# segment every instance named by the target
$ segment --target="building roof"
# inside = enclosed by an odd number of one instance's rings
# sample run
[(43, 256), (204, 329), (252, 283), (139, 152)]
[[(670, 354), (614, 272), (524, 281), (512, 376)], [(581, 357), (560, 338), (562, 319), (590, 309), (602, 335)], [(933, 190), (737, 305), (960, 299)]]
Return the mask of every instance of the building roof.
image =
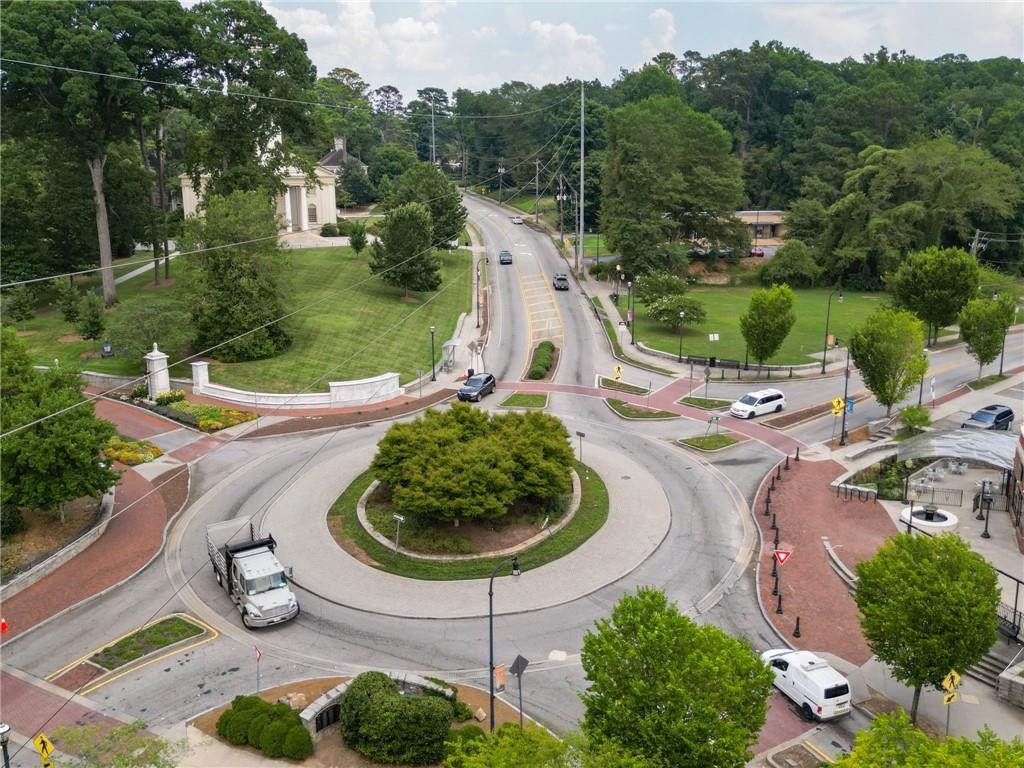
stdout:
[(780, 224), (784, 223), (783, 218), (786, 212), (781, 210), (745, 210), (743, 211), (735, 211), (734, 216), (747, 224)]

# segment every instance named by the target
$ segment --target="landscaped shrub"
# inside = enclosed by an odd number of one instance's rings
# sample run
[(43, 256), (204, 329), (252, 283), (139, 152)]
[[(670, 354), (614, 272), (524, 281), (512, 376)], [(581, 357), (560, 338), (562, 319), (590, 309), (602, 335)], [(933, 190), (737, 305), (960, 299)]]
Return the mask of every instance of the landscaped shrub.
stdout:
[(256, 419), (258, 415), (251, 412), (232, 409), (201, 403), (197, 403), (186, 400), (181, 400), (165, 405), (156, 405), (153, 410), (169, 417), (198, 428), (206, 432), (213, 432)]
[(545, 341), (540, 343), (534, 352), (531, 365), (528, 374), (528, 379), (543, 379), (552, 368), (555, 348), (553, 343), (549, 341)]
[(271, 715), (267, 712), (262, 712), (254, 717), (250, 723), (247, 733), (247, 742), (252, 746), (259, 748), (261, 741), (262, 732), (271, 721)]
[(595, 279), (605, 279), (608, 277), (609, 273), (614, 271), (614, 265), (609, 262), (599, 262), (588, 267), (589, 276)]
[(287, 732), (283, 745), (283, 756), (296, 760), (303, 760), (313, 754), (313, 743), (310, 735), (306, 728), (300, 724), (291, 726)]
[(321, 226), (320, 235), (323, 237), (334, 237), (338, 236), (338, 228), (336, 224), (331, 223), (327, 223)]
[(148, 397), (148, 387), (146, 383), (135, 384), (129, 395), (129, 400), (135, 401), (144, 399)]
[(486, 739), (486, 735), (482, 728), (475, 724), (471, 724), (457, 729), (450, 730), (445, 740), (445, 759), (447, 760), (451, 757), (453, 753), (457, 754), (461, 753), (460, 746), (469, 742)]
[(275, 720), (267, 725), (263, 730), (261, 735), (260, 748), (267, 757), (276, 758), (283, 756), (283, 752), (285, 739), (291, 726), (282, 720)]
[(118, 461), (129, 466), (133, 466), (151, 461), (163, 455), (163, 451), (157, 446), (145, 440), (135, 441), (128, 441), (116, 436), (109, 439), (107, 446), (103, 451), (104, 458), (111, 461)]
[(78, 307), (79, 293), (76, 287), (69, 281), (60, 278), (55, 280), (53, 284), (54, 292), (54, 298), (53, 302), (58, 308), (62, 316), (67, 323), (73, 324), (77, 321), (78, 315)]
[(382, 673), (368, 672), (358, 676), (349, 687), (341, 705), (341, 731), (347, 745), (375, 762), (414, 764), (440, 763), (444, 755), (444, 740), (449, 731), (452, 718), (452, 705), (442, 696), (400, 696), (395, 683)]
[(224, 735), (231, 744), (238, 746), (248, 743), (248, 733), (249, 727), (252, 721), (261, 712), (256, 708), (246, 708), (237, 710), (226, 726)]
[(6, 320), (18, 322), (30, 320), (34, 315), (36, 303), (36, 294), (30, 285), (18, 285), (4, 293), (4, 299), (2, 303), (2, 312)]
[(216, 724), (216, 730), (218, 735), (224, 738), (227, 738), (227, 729), (231, 721), (234, 717), (236, 713), (235, 709), (228, 707), (219, 717)]
[(24, 531), (27, 526), (21, 513), (17, 506), (9, 503), (4, 503), (0, 509), (0, 537), (4, 542), (13, 536)]
[(181, 401), (186, 400), (186, 393), (182, 390), (170, 390), (170, 391), (157, 395), (155, 399), (155, 403), (162, 406)]

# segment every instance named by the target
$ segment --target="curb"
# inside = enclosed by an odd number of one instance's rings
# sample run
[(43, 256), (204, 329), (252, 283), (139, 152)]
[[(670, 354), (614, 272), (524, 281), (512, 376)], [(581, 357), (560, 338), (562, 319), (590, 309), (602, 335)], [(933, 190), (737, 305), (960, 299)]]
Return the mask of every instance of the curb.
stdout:
[[(618, 417), (624, 420), (631, 421), (647, 422), (660, 421), (667, 421), (680, 418), (687, 418), (679, 414), (675, 414), (665, 417), (632, 417), (623, 415), (616, 411), (609, 401), (611, 399), (619, 399), (615, 398), (602, 397), (604, 404)], [(619, 401), (631, 406), (635, 405), (624, 401)], [(637, 406), (641, 408), (646, 406)]]
[(765, 622), (782, 642), (791, 650), (798, 650), (772, 622), (766, 613), (760, 593), (760, 563), (764, 550), (764, 536), (757, 519), (756, 503), (762, 491), (770, 476), (774, 474), (775, 468), (781, 462), (777, 462), (772, 468), (762, 479), (754, 496), (754, 505), (750, 506), (750, 512), (754, 526), (757, 531), (758, 541), (758, 551), (757, 564), (754, 571), (755, 583), (755, 591), (759, 611)]
[[(686, 443), (681, 439), (673, 442), (683, 448), (697, 451), (704, 454), (713, 454), (727, 450), (750, 440), (747, 437), (747, 440), (739, 440), (732, 438), (735, 441), (719, 448), (711, 449), (706, 449)], [(724, 436), (731, 437), (731, 435), (737, 433), (729, 433)]]

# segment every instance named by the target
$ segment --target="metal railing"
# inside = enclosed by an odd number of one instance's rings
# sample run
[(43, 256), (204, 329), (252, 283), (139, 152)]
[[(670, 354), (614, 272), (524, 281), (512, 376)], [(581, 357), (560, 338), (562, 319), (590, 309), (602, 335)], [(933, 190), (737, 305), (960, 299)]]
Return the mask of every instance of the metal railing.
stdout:
[(866, 488), (844, 483), (842, 483), (836, 486), (837, 492), (837, 497), (844, 501), (847, 501), (855, 499), (862, 502), (872, 501), (876, 499), (878, 494), (877, 489)]
[(963, 501), (963, 489), (942, 488), (911, 482), (908, 492), (916, 492), (915, 504), (941, 504), (947, 506), (961, 506)]

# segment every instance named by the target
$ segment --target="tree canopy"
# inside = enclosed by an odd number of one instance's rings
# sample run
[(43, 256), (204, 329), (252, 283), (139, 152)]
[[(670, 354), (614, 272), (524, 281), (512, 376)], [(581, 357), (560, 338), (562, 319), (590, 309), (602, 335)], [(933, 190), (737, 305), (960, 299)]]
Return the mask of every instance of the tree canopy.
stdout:
[(872, 314), (865, 322), (854, 330), (849, 345), (850, 354), (866, 385), (878, 402), (886, 406), (888, 416), (893, 406), (905, 397), (913, 386), (921, 381), (927, 370), (928, 364), (924, 349), (924, 336), (921, 321), (908, 312), (900, 310), (880, 309)]
[(740, 316), (740, 328), (750, 353), (759, 364), (772, 357), (781, 347), (796, 320), (793, 308), (795, 295), (788, 285), (783, 284), (756, 290), (752, 292), (747, 312)]
[(387, 197), (386, 204), (390, 207), (416, 202), (425, 205), (430, 213), (433, 236), (438, 243), (457, 240), (465, 225), (467, 211), (453, 182), (430, 163), (419, 162), (406, 170), (395, 182)]
[(766, 718), (766, 701), (772, 687), (772, 673), (750, 647), (711, 624), (697, 625), (656, 589), (643, 587), (619, 600), (608, 619), (600, 619), (584, 637), (581, 662), (590, 688), (581, 695), (586, 710), (582, 725), (583, 732), (591, 741), (611, 741), (663, 768), (700, 768), (711, 765), (741, 765), (751, 758), (749, 750)]
[(911, 717), (915, 722), (921, 689), (926, 685), (938, 689), (944, 676), (951, 670), (962, 672), (977, 662), (996, 640), (997, 612), (1000, 596), (995, 570), (955, 534), (934, 536), (898, 535), (891, 538), (869, 559), (857, 564), (858, 583), (855, 598), (862, 615), (861, 627), (873, 653), (890, 667), (894, 676), (915, 689)]
[(979, 266), (975, 257), (960, 248), (941, 249), (934, 245), (921, 251), (910, 253), (888, 277), (887, 286), (898, 304), (916, 315), (937, 335), (939, 329), (954, 322), (964, 305), (978, 293), (979, 277)]
[(985, 298), (972, 299), (961, 309), (958, 319), (958, 323), (969, 353), (977, 360), (979, 365), (978, 374), (979, 379), (983, 367), (997, 358), (1003, 347), (1006, 332), (1013, 320), (1016, 302), (1012, 296), (1003, 295), (993, 299)]
[(380, 228), (380, 237), (371, 246), (369, 264), (372, 274), (379, 274), (385, 283), (404, 289), (407, 295), (409, 291), (432, 291), (437, 289), (441, 284), (440, 261), (434, 252), (435, 244), (433, 227), (429, 210), (420, 203), (407, 203), (390, 210)]

